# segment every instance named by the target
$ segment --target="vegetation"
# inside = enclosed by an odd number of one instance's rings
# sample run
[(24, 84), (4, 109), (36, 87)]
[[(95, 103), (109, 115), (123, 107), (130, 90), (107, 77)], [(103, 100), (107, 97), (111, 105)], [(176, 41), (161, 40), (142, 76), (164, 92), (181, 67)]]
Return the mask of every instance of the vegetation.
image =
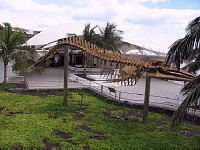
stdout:
[(17, 87), (15, 86), (17, 85), (15, 85), (11, 83), (6, 83), (8, 84), (4, 83), (0, 83), (0, 91), (7, 91), (9, 89)]
[(121, 42), (122, 38), (121, 36), (123, 33), (123, 31), (117, 29), (117, 25), (107, 22), (106, 27), (104, 28), (100, 28), (100, 33), (101, 39), (100, 44), (101, 44), (103, 48), (109, 49), (114, 51), (118, 51), (119, 53), (118, 48), (120, 45), (121, 47)]
[(181, 132), (169, 132), (168, 127), (170, 120), (167, 116), (155, 113), (150, 113), (148, 124), (141, 124), (141, 114), (140, 110), (125, 107), (125, 109), (117, 104), (109, 102), (97, 97), (90, 93), (84, 91), (83, 104), (80, 105), (81, 96), (78, 91), (72, 92), (70, 94), (68, 107), (63, 106), (63, 100), (62, 96), (57, 95), (45, 97), (44, 95), (40, 97), (9, 93), (1, 91), (0, 94), (0, 128), (1, 132), (0, 137), (0, 148), (5, 149), (21, 147), (28, 149), (29, 148), (50, 148), (54, 149), (62, 147), (64, 149), (90, 149), (146, 149), (148, 146), (148, 149), (200, 149), (200, 135), (194, 134), (183, 134), (186, 133), (192, 133), (193, 130), (199, 131), (200, 127), (198, 126), (185, 124), (182, 128)]
[(108, 49), (119, 52), (118, 48), (122, 45), (122, 39), (121, 35), (123, 34), (123, 31), (117, 29), (117, 25), (116, 25), (112, 23), (107, 22), (106, 26), (103, 28), (99, 27), (99, 33), (96, 33), (95, 30), (98, 27), (96, 26), (91, 28), (91, 25), (89, 24), (86, 25), (83, 31), (83, 38), (87, 41), (91, 42), (103, 48)]
[(3, 27), (0, 31), (0, 50), (1, 48), (0, 54), (0, 58), (1, 56), (4, 64), (4, 83), (6, 83), (7, 67), (8, 63), (12, 61), (14, 61), (14, 65), (13, 69), (14, 69), (20, 73), (24, 73), (23, 72), (32, 61), (34, 56), (33, 53), (35, 51), (26, 50), (22, 50), (19, 46), (25, 42), (25, 38), (23, 34), (21, 32), (17, 31), (13, 31), (13, 30), (12, 26), (8, 23), (4, 23), (3, 26)]
[(96, 35), (95, 30), (95, 29), (97, 26), (91, 28), (91, 26), (92, 25), (89, 24), (85, 25), (85, 27), (83, 31), (83, 37), (85, 41), (86, 39), (86, 41), (95, 43), (95, 38), (94, 40), (95, 36), (95, 33)]
[[(196, 73), (200, 68), (200, 16), (193, 20), (189, 23), (186, 29), (186, 34), (184, 38), (179, 39), (172, 44), (168, 53), (167, 63), (175, 64), (175, 65), (179, 70), (181, 64), (185, 62), (188, 64), (184, 67), (190, 72)], [(199, 108), (200, 100), (200, 76), (199, 73), (195, 79), (191, 81), (183, 87), (182, 92), (186, 97), (174, 115), (172, 124), (172, 128), (176, 127), (177, 126), (181, 123), (183, 122), (184, 116), (187, 111), (188, 108), (192, 106), (196, 109)]]
[(14, 63), (12, 67), (14, 71), (15, 70), (19, 75), (21, 75), (25, 74), (27, 70), (26, 69), (31, 66), (31, 65), (35, 63), (35, 58), (37, 58), (37, 54), (35, 50), (36, 49), (34, 49), (27, 47), (25, 48), (27, 49), (23, 49), (12, 51), (14, 52), (10, 55), (12, 60), (14, 61)]

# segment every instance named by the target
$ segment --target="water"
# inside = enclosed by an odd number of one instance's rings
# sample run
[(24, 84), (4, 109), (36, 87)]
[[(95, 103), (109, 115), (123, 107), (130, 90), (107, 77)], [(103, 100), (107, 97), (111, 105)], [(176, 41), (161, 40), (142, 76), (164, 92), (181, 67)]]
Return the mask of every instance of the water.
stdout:
[[(4, 70), (3, 67), (3, 62), (1, 58), (0, 59), (0, 83), (4, 82), (3, 81)], [(16, 75), (12, 70), (12, 65), (13, 64), (9, 63), (7, 69), (7, 75), (10, 76), (15, 76)]]

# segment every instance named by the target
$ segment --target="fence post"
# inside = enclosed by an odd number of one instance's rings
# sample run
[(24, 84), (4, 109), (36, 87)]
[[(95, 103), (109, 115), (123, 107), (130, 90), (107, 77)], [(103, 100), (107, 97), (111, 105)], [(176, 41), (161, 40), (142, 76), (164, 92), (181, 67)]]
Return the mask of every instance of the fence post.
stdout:
[(66, 106), (68, 105), (68, 78), (69, 70), (68, 72), (69, 60), (69, 46), (65, 44), (64, 47), (64, 53), (65, 51), (64, 56), (64, 87), (63, 92), (64, 90), (64, 96), (63, 105)]
[(90, 88), (91, 80), (90, 82), (89, 80), (89, 90)]
[(101, 93), (103, 93), (103, 85), (101, 85)]
[(84, 54), (84, 69), (83, 74), (86, 78), (86, 73), (87, 65), (86, 54)]
[(80, 104), (80, 108), (82, 108), (83, 102), (83, 89), (81, 89), (81, 99)]
[(150, 79), (151, 79), (147, 74), (146, 76), (145, 91), (144, 99), (143, 114), (143, 123), (146, 123), (147, 122), (148, 114), (149, 101), (150, 89)]
[(120, 102), (121, 98), (121, 91), (119, 91), (119, 97), (118, 101)]
[(24, 75), (23, 78), (24, 90), (26, 87), (26, 80)]

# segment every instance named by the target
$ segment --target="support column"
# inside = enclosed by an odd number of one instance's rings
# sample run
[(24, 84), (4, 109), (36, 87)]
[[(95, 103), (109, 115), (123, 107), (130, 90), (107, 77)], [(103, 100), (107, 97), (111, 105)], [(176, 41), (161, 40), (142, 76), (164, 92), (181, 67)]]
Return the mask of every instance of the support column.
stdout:
[(64, 98), (63, 105), (66, 106), (68, 105), (68, 76), (69, 72), (68, 74), (69, 59), (69, 46), (65, 45), (64, 46)]
[(144, 100), (143, 113), (143, 123), (146, 123), (147, 122), (148, 114), (149, 101), (150, 91), (150, 78), (147, 73), (146, 77), (145, 90)]

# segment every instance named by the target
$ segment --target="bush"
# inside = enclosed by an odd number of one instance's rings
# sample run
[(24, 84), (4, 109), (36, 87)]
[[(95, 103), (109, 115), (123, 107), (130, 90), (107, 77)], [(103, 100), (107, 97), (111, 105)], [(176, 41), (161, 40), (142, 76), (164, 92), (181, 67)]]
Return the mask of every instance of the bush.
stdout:
[(16, 86), (14, 84), (10, 83), (1, 83), (0, 85), (0, 89), (1, 91), (5, 91), (11, 88), (15, 88)]

